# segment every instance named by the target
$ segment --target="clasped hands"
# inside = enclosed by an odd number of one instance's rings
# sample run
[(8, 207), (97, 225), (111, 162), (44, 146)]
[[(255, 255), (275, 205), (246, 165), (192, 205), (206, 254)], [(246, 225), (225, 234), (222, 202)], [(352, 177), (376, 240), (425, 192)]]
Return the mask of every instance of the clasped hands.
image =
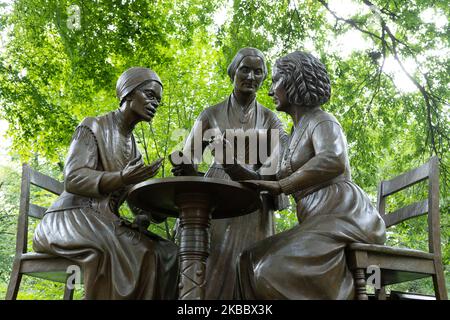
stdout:
[[(241, 183), (255, 189), (259, 191), (267, 191), (273, 195), (278, 195), (282, 193), (281, 185), (278, 181), (256, 180), (237, 180)], [(233, 148), (229, 141), (223, 136), (215, 139), (214, 140), (215, 143), (221, 143), (223, 147), (223, 156), (226, 150), (233, 150)], [(231, 164), (224, 163), (223, 166), (225, 170), (230, 169), (234, 166), (240, 166), (237, 161), (235, 157), (233, 159), (233, 163)]]
[[(232, 179), (236, 180), (241, 183), (255, 189), (259, 191), (267, 191), (274, 195), (282, 193), (281, 187), (278, 181), (255, 180), (257, 179), (247, 180), (240, 179), (237, 177)], [(233, 150), (234, 152), (232, 144), (226, 139), (224, 135), (219, 135), (210, 139), (207, 143), (208, 144), (213, 146), (213, 155), (215, 156), (214, 150), (217, 148), (222, 148), (222, 156), (224, 156), (228, 150)], [(172, 173), (176, 176), (194, 176), (198, 175), (195, 169), (192, 164), (186, 163), (180, 164), (176, 164), (171, 160), (173, 166)], [(236, 159), (234, 156), (231, 164), (224, 162), (222, 165), (229, 175), (231, 174), (230, 170), (236, 169), (236, 167), (241, 167)], [(242, 178), (243, 171), (242, 167), (241, 170), (235, 170), (239, 172)], [(178, 157), (182, 157), (182, 153), (178, 153)], [(245, 177), (245, 171), (244, 174)]]

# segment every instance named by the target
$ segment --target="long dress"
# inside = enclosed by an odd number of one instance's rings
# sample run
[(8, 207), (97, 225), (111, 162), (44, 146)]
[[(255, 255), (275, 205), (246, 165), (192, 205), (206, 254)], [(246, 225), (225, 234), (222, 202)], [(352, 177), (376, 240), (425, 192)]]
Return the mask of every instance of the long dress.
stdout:
[[(292, 228), (261, 241), (244, 251), (238, 263), (238, 295), (244, 299), (350, 299), (354, 297), (354, 288), (353, 277), (347, 266), (344, 250), (348, 243), (357, 242), (381, 244), (385, 241), (385, 225), (377, 210), (372, 206), (368, 197), (351, 179), (346, 140), (339, 123), (334, 117), (318, 108), (314, 108), (307, 113), (296, 127), (283, 156), (278, 177), (284, 193), (293, 195), (297, 204), (297, 216), (300, 223)], [(300, 190), (294, 179), (306, 174), (311, 175), (311, 180), (316, 182)]]
[(128, 162), (139, 154), (132, 134), (121, 134), (118, 123), (118, 110), (96, 118), (86, 118), (78, 127), (73, 137), (64, 170), (65, 182), (65, 190), (49, 209), (35, 231), (33, 246), (36, 252), (48, 253), (69, 259), (81, 266), (86, 299), (177, 299), (178, 250), (176, 245), (163, 239), (151, 238), (120, 223), (118, 209), (125, 199), (129, 186), (109, 194), (101, 194), (99, 190), (100, 179), (105, 173), (122, 170)]
[[(258, 241), (266, 238), (274, 233), (273, 211), (286, 206), (286, 199), (282, 197), (273, 197), (266, 195), (262, 198), (263, 204), (262, 209), (240, 217), (212, 220), (210, 229), (211, 239), (210, 255), (207, 262), (206, 273), (206, 285), (205, 299), (233, 299), (234, 295), (236, 276), (236, 270), (235, 266), (240, 253), (246, 248)], [(287, 142), (287, 136), (284, 132), (282, 124), (274, 113), (254, 100), (249, 106), (247, 110), (242, 110), (232, 96), (218, 104), (203, 110), (199, 116), (185, 144), (184, 153), (189, 154), (194, 158), (194, 134), (198, 129), (202, 135), (209, 129), (217, 129), (223, 134), (227, 129), (260, 130), (274, 130), (279, 133), (280, 144)], [(220, 164), (213, 163), (204, 176), (216, 178), (232, 180)], [(262, 163), (243, 165), (247, 168), (254, 171), (261, 172)], [(269, 145), (270, 155), (276, 153), (279, 145)], [(249, 149), (247, 145), (245, 153), (247, 158)], [(274, 172), (276, 174), (276, 165)]]

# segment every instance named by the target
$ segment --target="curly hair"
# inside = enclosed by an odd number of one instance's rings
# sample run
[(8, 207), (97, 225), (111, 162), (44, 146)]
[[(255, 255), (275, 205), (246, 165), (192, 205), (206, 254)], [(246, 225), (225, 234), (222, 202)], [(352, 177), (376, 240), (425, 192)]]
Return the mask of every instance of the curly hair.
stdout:
[(329, 77), (325, 67), (319, 60), (309, 53), (295, 51), (275, 61), (275, 65), (283, 77), (283, 83), (289, 103), (309, 107), (319, 106), (325, 103), (330, 99), (331, 93), (331, 87)]

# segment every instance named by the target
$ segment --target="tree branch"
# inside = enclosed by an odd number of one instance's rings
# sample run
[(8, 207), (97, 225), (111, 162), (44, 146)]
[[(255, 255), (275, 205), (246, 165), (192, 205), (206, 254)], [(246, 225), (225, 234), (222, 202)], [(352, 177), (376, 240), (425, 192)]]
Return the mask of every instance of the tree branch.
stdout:
[[(428, 91), (413, 75), (408, 72), (399, 56), (398, 45), (403, 45), (411, 54), (413, 51), (409, 45), (396, 37), (391, 31), (382, 16), (378, 14), (381, 25), (381, 36), (378, 35), (361, 27), (352, 19), (347, 19), (340, 17), (333, 11), (329, 8), (328, 3), (324, 0), (318, 0), (334, 17), (338, 21), (342, 21), (363, 33), (369, 35), (374, 40), (381, 41), (383, 53), (383, 63), (379, 70), (379, 78), (383, 68), (387, 52), (388, 51), (395, 59), (404, 73), (412, 82), (422, 95), (425, 105), (428, 130), (432, 152), (437, 155), (442, 155), (442, 150), (439, 150), (436, 140), (436, 132), (440, 133), (439, 122), (438, 120), (434, 125), (432, 119), (434, 114), (438, 115), (437, 108), (437, 103), (443, 100), (436, 96), (432, 91), (431, 82), (427, 79), (427, 75), (422, 73), (427, 82)], [(364, 4), (370, 7), (373, 13), (375, 8), (382, 12), (384, 12), (374, 5), (370, 0), (363, 0)], [(369, 106), (372, 102), (379, 89), (378, 89), (370, 101)], [(389, 44), (386, 38), (386, 34), (390, 42)], [(378, 86), (380, 85), (380, 81), (378, 81)]]
[(363, 29), (352, 19), (347, 19), (337, 16), (337, 14), (329, 8), (328, 3), (324, 0), (318, 0), (334, 17), (336, 20), (345, 22), (346, 23), (352, 26), (361, 32), (366, 34), (373, 38), (375, 38), (381, 41), (383, 41), (383, 39), (379, 36), (367, 30)]

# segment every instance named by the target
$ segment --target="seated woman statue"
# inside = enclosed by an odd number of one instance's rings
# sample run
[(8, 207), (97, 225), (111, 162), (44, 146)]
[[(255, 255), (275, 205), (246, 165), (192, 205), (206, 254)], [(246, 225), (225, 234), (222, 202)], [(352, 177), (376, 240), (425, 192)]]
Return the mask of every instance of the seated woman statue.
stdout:
[(322, 110), (321, 106), (329, 100), (331, 93), (330, 81), (324, 65), (310, 53), (294, 52), (276, 61), (272, 75), (272, 85), (268, 95), (273, 97), (277, 110), (290, 114), (294, 125), (277, 174), (277, 181), (251, 180), (249, 184), (276, 194), (282, 193), (293, 196), (297, 204), (297, 216), (300, 223), (291, 229), (263, 240), (243, 252), (238, 263), (238, 283), (237, 296), (246, 299), (350, 299), (354, 297), (353, 277), (347, 266), (344, 250), (347, 244), (354, 242), (381, 244), (385, 241), (385, 224), (376, 209), (372, 206), (368, 197), (351, 179), (346, 139), (339, 123), (334, 116)]
[[(163, 90), (161, 81), (156, 73), (147, 68), (135, 67), (125, 71), (118, 80), (116, 90), (120, 103), (119, 109), (98, 117), (85, 118), (77, 128), (73, 136), (64, 170), (65, 190), (47, 212), (35, 232), (33, 245), (36, 252), (48, 253), (70, 259), (82, 267), (86, 299), (175, 299), (177, 292), (177, 277), (178, 271), (177, 246), (171, 242), (155, 236), (151, 238), (149, 232), (141, 232), (121, 218), (118, 211), (120, 206), (126, 199), (127, 191), (135, 184), (150, 178), (156, 174), (161, 164), (161, 158), (149, 165), (144, 165), (132, 132), (137, 123), (143, 121), (151, 121), (161, 100)], [(162, 218), (132, 207), (132, 211), (143, 222), (145, 215), (156, 222), (162, 222)]]

